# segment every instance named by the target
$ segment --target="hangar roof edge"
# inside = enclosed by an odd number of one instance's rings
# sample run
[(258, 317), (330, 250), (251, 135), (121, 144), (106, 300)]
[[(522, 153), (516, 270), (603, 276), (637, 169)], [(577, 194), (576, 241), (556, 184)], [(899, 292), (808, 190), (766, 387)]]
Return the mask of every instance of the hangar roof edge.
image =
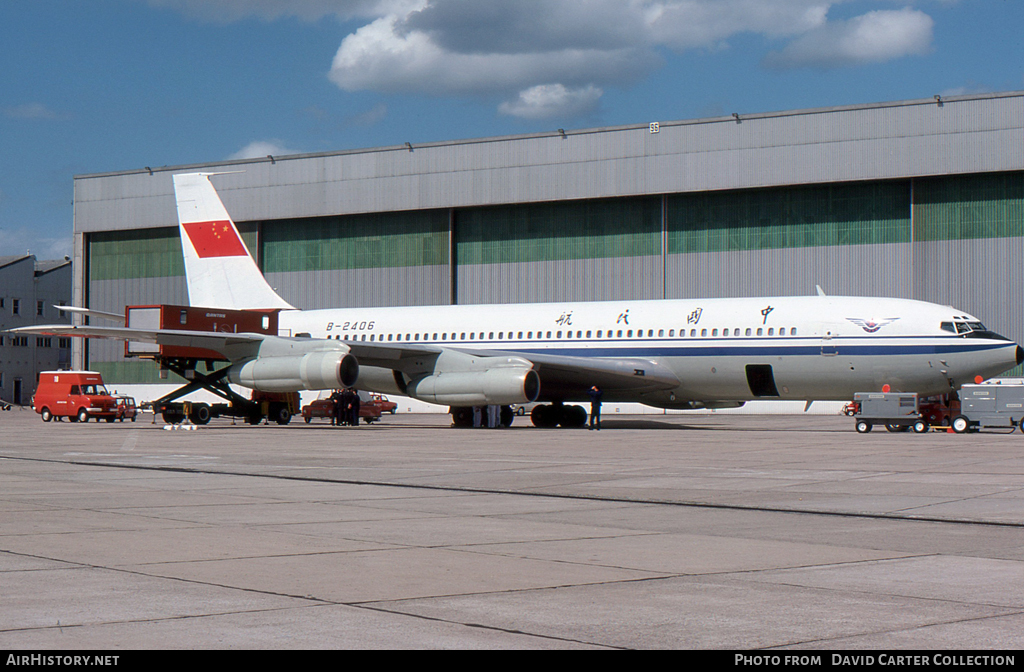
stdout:
[[(562, 129), (536, 133), (417, 143), (330, 151), (243, 159), (230, 159), (199, 163), (81, 174), (73, 176), (77, 180), (200, 169), (214, 166), (220, 167), (337, 156), (367, 154), (466, 145), (506, 142), (550, 137), (586, 135), (648, 129), (650, 122), (639, 124), (566, 130)], [(756, 113), (733, 113), (726, 116), (664, 121), (656, 120), (662, 127), (693, 126), (705, 124), (734, 123), (740, 118), (744, 121), (825, 114), (865, 110), (936, 105), (958, 102), (1012, 98), (1024, 98), (1024, 90), (961, 95), (944, 97), (936, 95), (931, 98), (917, 99)]]

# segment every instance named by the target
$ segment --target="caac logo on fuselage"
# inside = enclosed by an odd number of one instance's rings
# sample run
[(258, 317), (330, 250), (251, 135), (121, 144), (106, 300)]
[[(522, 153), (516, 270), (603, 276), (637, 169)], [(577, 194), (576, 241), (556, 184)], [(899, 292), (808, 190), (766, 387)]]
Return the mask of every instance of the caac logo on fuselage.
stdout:
[(845, 318), (860, 327), (867, 333), (875, 333), (885, 326), (899, 319), (897, 316), (893, 318), (877, 319)]

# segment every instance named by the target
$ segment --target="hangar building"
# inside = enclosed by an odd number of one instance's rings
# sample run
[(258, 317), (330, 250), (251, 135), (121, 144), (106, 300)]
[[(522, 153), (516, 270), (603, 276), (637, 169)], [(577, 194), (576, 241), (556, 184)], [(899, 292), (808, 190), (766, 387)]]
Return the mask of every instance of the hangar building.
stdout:
[(71, 368), (71, 338), (43, 336), (20, 336), (4, 333), (7, 329), (43, 324), (70, 323), (70, 314), (56, 307), (70, 303), (72, 291), (72, 269), (70, 260), (39, 260), (32, 254), (0, 257), (0, 401), (21, 405), (28, 405), (36, 390), (38, 375), (41, 371)]
[[(1024, 344), (1024, 91), (677, 121), (374, 148), (76, 176), (74, 183), (74, 304), (120, 313), (126, 304), (187, 303), (171, 176), (174, 172), (229, 172), (212, 180), (273, 287), (294, 306), (306, 308), (812, 294), (818, 284), (828, 293), (913, 298), (955, 306), (980, 317), (988, 327)], [(154, 364), (125, 359), (119, 342), (75, 342), (74, 364), (98, 370), (113, 383), (157, 382)]]

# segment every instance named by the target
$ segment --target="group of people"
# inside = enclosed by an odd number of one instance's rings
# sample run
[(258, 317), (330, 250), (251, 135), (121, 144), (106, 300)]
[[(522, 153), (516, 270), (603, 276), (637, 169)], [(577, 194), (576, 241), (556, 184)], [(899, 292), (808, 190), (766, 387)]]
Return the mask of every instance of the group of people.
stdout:
[(336, 390), (331, 394), (330, 398), (333, 403), (333, 414), (331, 420), (332, 426), (355, 426), (359, 425), (360, 400), (357, 390), (348, 388), (343, 390)]
[(501, 422), (500, 411), (501, 406), (493, 405), (488, 405), (484, 406), (477, 406), (473, 407), (473, 427), (499, 428), (503, 426)]

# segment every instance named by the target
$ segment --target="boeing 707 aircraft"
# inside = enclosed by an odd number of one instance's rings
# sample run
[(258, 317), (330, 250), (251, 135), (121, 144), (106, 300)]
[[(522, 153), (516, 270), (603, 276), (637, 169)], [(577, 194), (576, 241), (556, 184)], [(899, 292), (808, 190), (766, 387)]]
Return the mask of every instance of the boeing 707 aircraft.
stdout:
[(535, 425), (583, 425), (584, 409), (563, 404), (584, 401), (592, 384), (602, 388), (605, 401), (636, 402), (659, 408), (688, 409), (738, 406), (753, 399), (804, 400), (851, 400), (855, 392), (880, 390), (883, 386), (927, 396), (950, 394), (967, 382), (1000, 374), (1024, 361), (1024, 349), (984, 327), (980, 320), (955, 308), (907, 299), (815, 295), (790, 297), (655, 300), (297, 310), (267, 284), (210, 181), (211, 172), (173, 175), (190, 305), (220, 309), (278, 309), (279, 336), (115, 327), (52, 325), (20, 328), (16, 332), (111, 338), (207, 348), (222, 354), (231, 362), (227, 377), (232, 383), (264, 391), (318, 390), (353, 386), (373, 392), (402, 395), (459, 409), (480, 405), (548, 402), (533, 412)]

